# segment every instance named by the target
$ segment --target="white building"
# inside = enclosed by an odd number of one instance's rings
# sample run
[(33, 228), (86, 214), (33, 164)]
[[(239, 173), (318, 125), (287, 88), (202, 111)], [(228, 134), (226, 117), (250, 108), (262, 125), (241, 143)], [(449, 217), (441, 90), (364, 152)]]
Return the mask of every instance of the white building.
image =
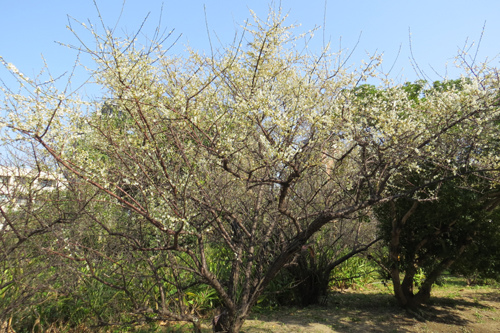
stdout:
[(52, 173), (42, 172), (34, 169), (0, 166), (0, 206), (18, 207), (27, 203), (29, 199), (35, 200), (37, 195), (46, 191), (50, 191), (61, 187), (63, 183), (63, 177)]

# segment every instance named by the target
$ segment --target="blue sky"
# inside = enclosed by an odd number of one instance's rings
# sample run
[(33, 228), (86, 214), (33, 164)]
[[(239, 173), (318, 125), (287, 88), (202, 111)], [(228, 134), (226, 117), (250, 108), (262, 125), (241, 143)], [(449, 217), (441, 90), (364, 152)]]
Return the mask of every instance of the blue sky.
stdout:
[[(282, 0), (281, 5), (284, 11), (289, 13), (288, 23), (302, 24), (296, 32), (306, 31), (326, 23), (324, 30), (320, 28), (311, 47), (319, 52), (323, 43), (323, 36), (332, 43), (333, 49), (338, 49), (341, 41), (342, 48), (353, 49), (360, 36), (360, 41), (350, 62), (359, 66), (361, 59), (367, 59), (367, 53), (384, 52), (384, 70), (395, 64), (391, 75), (401, 81), (418, 79), (410, 63), (409, 34), (411, 29), (413, 54), (421, 69), (425, 71), (432, 80), (440, 78), (434, 71), (443, 76), (456, 77), (460, 74), (454, 69), (453, 60), (459, 50), (467, 40), (471, 43), (479, 41), (485, 21), (486, 25), (477, 60), (495, 57), (500, 51), (500, 1), (440, 0), (361, 0), (357, 1), (321, 0)], [(78, 21), (100, 23), (92, 0), (0, 0), (0, 54), (6, 61), (14, 64), (27, 75), (33, 75), (43, 67), (41, 55), (45, 58), (53, 75), (57, 76), (70, 70), (76, 58), (76, 51), (58, 45), (56, 41), (72, 44), (79, 44), (67, 27), (69, 15)], [(175, 29), (173, 35), (181, 37), (171, 52), (181, 54), (187, 45), (203, 52), (209, 53), (209, 44), (207, 34), (207, 23), (214, 44), (230, 44), (252, 9), (261, 17), (266, 17), (269, 8), (268, 1), (212, 0), (163, 0), (127, 0), (119, 21), (123, 0), (96, 0), (107, 27), (117, 27), (117, 33), (132, 33), (137, 30), (148, 13), (150, 17), (143, 29), (144, 34), (152, 35), (160, 17), (160, 13), (163, 3), (162, 28), (169, 30)], [(8, 83), (10, 79), (5, 70), (0, 69), (0, 78)], [(91, 37), (80, 29), (84, 41), (92, 42)], [(498, 58), (491, 63), (498, 67)]]

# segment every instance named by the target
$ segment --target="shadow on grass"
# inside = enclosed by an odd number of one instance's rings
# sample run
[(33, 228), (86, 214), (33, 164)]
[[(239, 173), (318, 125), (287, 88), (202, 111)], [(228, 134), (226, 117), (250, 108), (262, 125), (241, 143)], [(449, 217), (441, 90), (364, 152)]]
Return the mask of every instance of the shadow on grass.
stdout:
[[(494, 289), (488, 291), (469, 289), (460, 289), (453, 290), (446, 289), (439, 291), (437, 296), (433, 296), (428, 304), (424, 306), (416, 313), (409, 313), (397, 305), (394, 297), (385, 290), (334, 292), (330, 295), (326, 306), (311, 306), (306, 308), (288, 307), (281, 307), (277, 310), (254, 312), (243, 325), (242, 333), (290, 333), (375, 332), (398, 332), (402, 333), (436, 331), (442, 332), (451, 331), (477, 331), (478, 318), (472, 315), (478, 311), (483, 315), (482, 321), (487, 321), (486, 312), (494, 313), (500, 309), (500, 292)], [(156, 332), (191, 332), (189, 327), (177, 327), (173, 326)], [(496, 316), (486, 328), (485, 333), (490, 328), (495, 327), (500, 317)], [(208, 333), (213, 332), (207, 320), (203, 326), (202, 333)]]
[(430, 302), (422, 307), (416, 317), (420, 321), (432, 322), (460, 326), (465, 326), (470, 323), (470, 320), (464, 318), (460, 314), (460, 312), (472, 308), (488, 310), (489, 307), (481, 304), (478, 302), (470, 301), (460, 298), (438, 297), (431, 297)]
[(259, 320), (249, 320), (242, 331), (246, 333), (269, 332), (414, 332), (415, 325), (428, 325), (439, 324), (459, 327), (465, 327), (473, 322), (461, 315), (461, 311), (473, 308), (487, 310), (488, 306), (481, 304), (481, 301), (499, 301), (499, 294), (493, 293), (478, 293), (474, 301), (463, 298), (458, 295), (445, 297), (432, 297), (430, 303), (424, 306), (417, 312), (409, 313), (397, 305), (393, 296), (386, 293), (377, 293), (349, 292), (347, 293), (334, 293), (329, 298), (327, 307), (313, 306), (305, 308), (284, 308), (265, 314), (257, 314), (253, 317)]
[(490, 293), (484, 292), (476, 294), (476, 297), (478, 301), (486, 301), (500, 303), (500, 289), (497, 289), (499, 290), (495, 293)]

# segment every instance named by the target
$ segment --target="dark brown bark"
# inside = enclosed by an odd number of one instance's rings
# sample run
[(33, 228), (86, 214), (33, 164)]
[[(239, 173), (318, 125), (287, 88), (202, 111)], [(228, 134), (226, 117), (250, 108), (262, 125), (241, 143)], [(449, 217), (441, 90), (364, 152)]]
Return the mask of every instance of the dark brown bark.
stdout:
[[(391, 239), (389, 247), (389, 254), (391, 261), (390, 273), (393, 284), (395, 297), (399, 305), (405, 308), (411, 309), (415, 309), (429, 300), (432, 286), (437, 280), (440, 275), (453, 264), (456, 260), (465, 250), (467, 244), (461, 246), (452, 257), (445, 258), (439, 264), (426, 278), (419, 288), (418, 292), (414, 294), (414, 279), (417, 272), (417, 266), (414, 264), (406, 268), (403, 280), (401, 282), (399, 264), (400, 256), (400, 235), (403, 228), (409, 217), (413, 214), (417, 207), (418, 202), (414, 202), (412, 206), (400, 220), (396, 216), (394, 203), (392, 203), (393, 215)], [(418, 251), (424, 244), (432, 240), (432, 238), (440, 233), (439, 230), (424, 239), (416, 246)], [(414, 252), (410, 258), (405, 258), (409, 262), (414, 262), (416, 256)]]
[(221, 310), (220, 314), (214, 317), (212, 321), (213, 333), (238, 333), (243, 325), (244, 319), (230, 314), (228, 310), (224, 308)]
[(415, 201), (412, 206), (401, 219), (397, 218), (395, 203), (391, 202), (391, 207), (393, 216), (392, 221), (392, 227), (391, 238), (389, 246), (389, 256), (391, 263), (390, 270), (390, 274), (393, 284), (394, 291), (397, 302), (401, 306), (406, 306), (411, 298), (411, 292), (413, 291), (408, 289), (408, 281), (403, 285), (400, 280), (400, 271), (399, 267), (400, 253), (400, 235), (403, 227), (409, 218), (415, 211), (418, 205), (418, 201)]

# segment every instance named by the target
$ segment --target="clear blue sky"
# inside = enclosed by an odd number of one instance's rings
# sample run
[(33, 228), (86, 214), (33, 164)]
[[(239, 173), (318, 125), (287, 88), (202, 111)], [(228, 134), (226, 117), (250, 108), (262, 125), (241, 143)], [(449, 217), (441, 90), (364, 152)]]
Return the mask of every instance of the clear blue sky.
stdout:
[[(446, 75), (446, 64), (451, 79), (459, 75), (454, 69), (453, 58), (466, 41), (478, 43), (485, 21), (486, 25), (477, 60), (495, 57), (500, 51), (500, 0), (412, 0), (354, 0), (350, 1), (328, 0), (325, 7), (325, 0), (281, 0), (283, 11), (289, 12), (288, 22), (301, 24), (299, 32), (323, 25), (326, 7), (325, 36), (336, 50), (342, 38), (342, 47), (352, 49), (361, 33), (361, 39), (350, 63), (358, 63), (370, 53), (377, 51), (385, 54), (384, 69), (388, 70), (397, 58), (392, 75), (403, 80), (415, 80), (417, 77), (409, 61), (409, 29), (411, 30), (413, 53), (420, 67), (433, 79), (439, 79), (430, 66), (442, 75)], [(76, 57), (76, 51), (58, 45), (55, 41), (73, 44), (79, 43), (67, 29), (68, 15), (80, 21), (98, 23), (97, 12), (91, 0), (0, 0), (0, 54), (5, 60), (14, 64), (28, 76), (38, 72), (43, 65), (41, 58), (42, 53), (55, 76), (70, 70)], [(162, 27), (168, 30), (175, 29), (174, 36), (182, 35), (172, 52), (180, 54), (187, 44), (195, 49), (209, 53), (209, 47), (204, 10), (213, 41), (218, 37), (223, 44), (230, 44), (235, 33), (249, 16), (249, 8), (263, 18), (267, 15), (268, 1), (248, 0), (126, 0), (121, 19), (117, 23), (122, 7), (123, 0), (96, 0), (106, 25), (110, 27), (116, 26), (119, 33), (136, 31), (146, 15), (151, 13), (143, 32), (152, 35), (160, 17), (163, 2)], [(317, 31), (313, 47), (320, 51), (323, 39), (323, 29)], [(0, 69), (0, 78), (10, 82), (5, 70)], [(84, 40), (91, 42), (90, 36), (83, 34)], [(498, 67), (498, 58), (492, 63)]]

